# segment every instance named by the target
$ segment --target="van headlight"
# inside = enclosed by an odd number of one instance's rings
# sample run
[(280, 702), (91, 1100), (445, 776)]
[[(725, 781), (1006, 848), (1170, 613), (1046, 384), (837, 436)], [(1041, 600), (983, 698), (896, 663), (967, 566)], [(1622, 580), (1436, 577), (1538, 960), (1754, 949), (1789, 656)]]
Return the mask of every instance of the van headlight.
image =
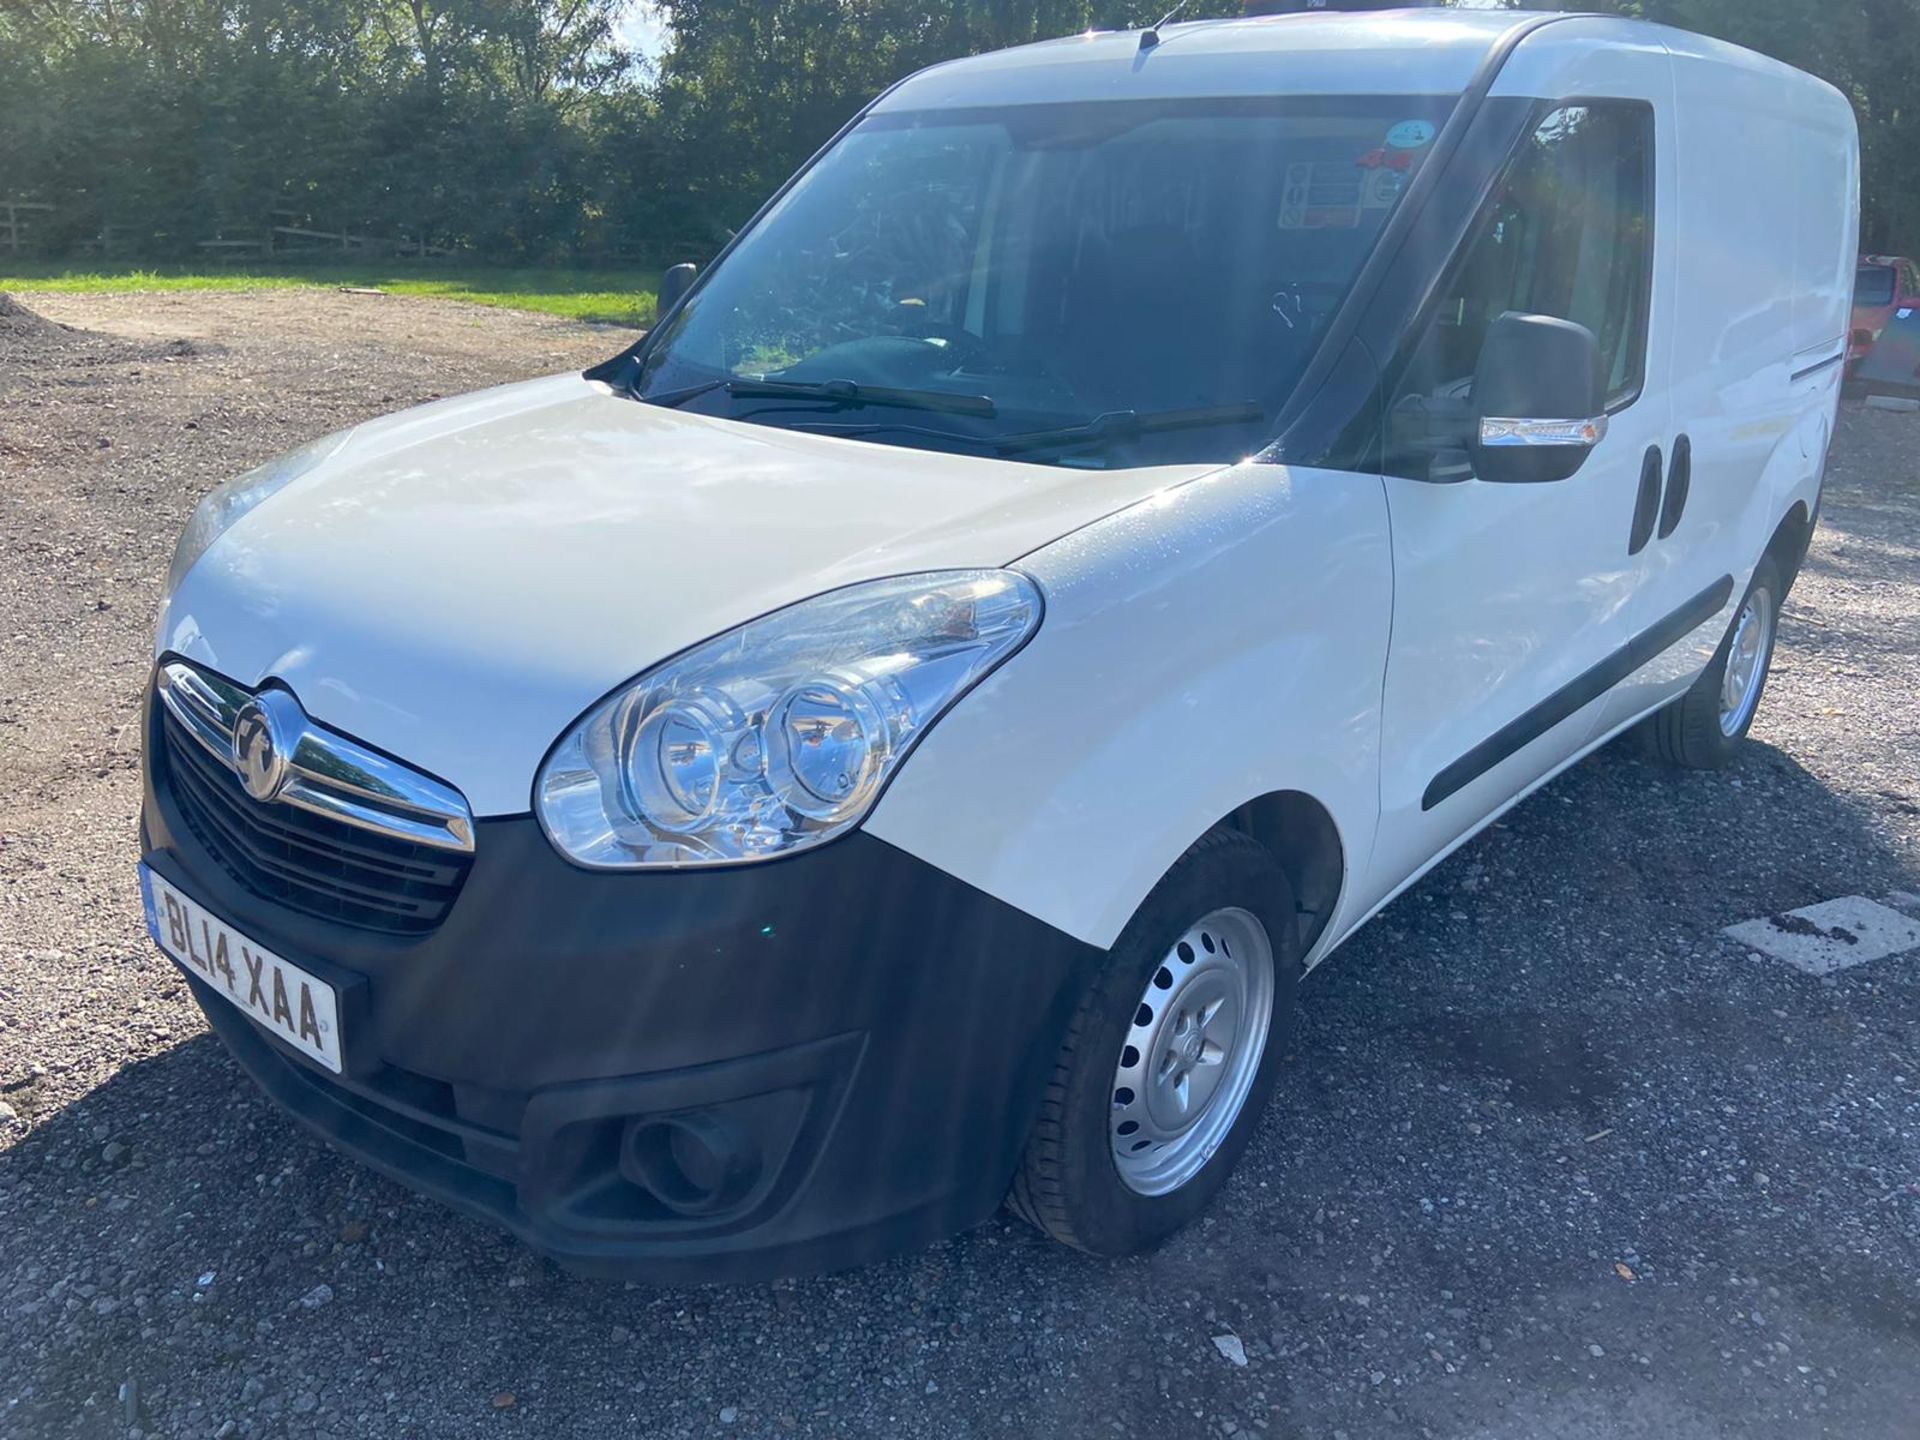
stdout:
[(1027, 577), (1002, 569), (919, 575), (860, 584), (790, 606), (705, 642), (637, 678), (591, 709), (553, 749), (535, 781), (536, 811), (553, 845), (578, 864), (607, 868), (731, 864), (771, 858), (826, 842), (860, 823), (903, 758), (934, 720), (1034, 633), (1042, 612), (1040, 593)]
[(201, 556), (235, 523), (286, 486), (331, 458), (347, 442), (352, 429), (332, 433), (223, 483), (205, 496), (194, 510), (177, 543), (166, 581), (166, 594), (170, 596)]

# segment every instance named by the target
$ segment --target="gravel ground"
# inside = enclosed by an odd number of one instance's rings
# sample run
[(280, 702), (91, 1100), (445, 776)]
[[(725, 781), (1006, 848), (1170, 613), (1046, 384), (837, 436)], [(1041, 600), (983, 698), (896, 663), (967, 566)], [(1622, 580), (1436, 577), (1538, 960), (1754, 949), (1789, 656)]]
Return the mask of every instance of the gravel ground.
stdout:
[(172, 536), (205, 486), (316, 433), (440, 394), (578, 365), (618, 348), (619, 336), (562, 322), (433, 302), (283, 291), (273, 294), (26, 298), (68, 332), (0, 318), (0, 1303), (0, 1435), (1189, 1435), (1518, 1437), (1920, 1437), (1920, 954), (1814, 980), (1732, 945), (1721, 926), (1837, 895), (1920, 891), (1920, 416), (1847, 409), (1820, 534), (1786, 615), (1776, 672), (1747, 758), (1722, 775), (1674, 774), (1613, 746), (1548, 787), (1400, 900), (1306, 986), (1299, 1065), (1223, 1200), (1203, 1223), (1151, 1258), (1102, 1264), (1002, 1220), (920, 1255), (850, 1274), (775, 1286), (664, 1291), (573, 1279), (502, 1237), (341, 1160), (258, 1099), (143, 935), (135, 880), (135, 705)]

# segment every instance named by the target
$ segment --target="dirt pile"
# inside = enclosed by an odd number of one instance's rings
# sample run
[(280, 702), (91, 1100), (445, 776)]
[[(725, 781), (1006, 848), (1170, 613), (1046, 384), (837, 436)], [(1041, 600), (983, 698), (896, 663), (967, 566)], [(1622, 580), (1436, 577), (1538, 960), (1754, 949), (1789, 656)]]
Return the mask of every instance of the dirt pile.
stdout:
[(63, 386), (122, 383), (138, 378), (149, 361), (170, 364), (224, 353), (224, 346), (203, 341), (124, 336), (72, 326), (46, 318), (11, 294), (0, 291), (0, 395)]
[(9, 293), (0, 291), (0, 365), (16, 367), (66, 348), (80, 338), (80, 332), (47, 319), (22, 304)]
[(0, 292), (0, 335), (11, 337), (34, 335), (59, 336), (71, 333), (71, 328), (46, 319), (19, 302), (10, 292)]

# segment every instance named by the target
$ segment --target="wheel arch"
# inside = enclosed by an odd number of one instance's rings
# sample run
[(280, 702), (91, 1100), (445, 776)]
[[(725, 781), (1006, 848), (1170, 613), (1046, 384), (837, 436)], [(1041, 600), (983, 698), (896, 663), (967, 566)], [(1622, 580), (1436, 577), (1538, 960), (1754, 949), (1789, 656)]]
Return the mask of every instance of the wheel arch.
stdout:
[(1810, 546), (1816, 522), (1804, 500), (1796, 500), (1775, 528), (1763, 554), (1775, 560), (1781, 570), (1783, 579), (1783, 601), (1790, 592)]
[(1346, 851), (1338, 826), (1330, 810), (1316, 798), (1300, 790), (1276, 790), (1249, 800), (1225, 815), (1216, 827), (1237, 831), (1262, 844), (1273, 854), (1292, 886), (1299, 918), (1300, 955), (1309, 956), (1328, 930), (1345, 887), (1347, 872)]
[(1197, 840), (1225, 822), (1248, 828), (1295, 867), (1314, 912), (1308, 923), (1324, 949), (1329, 896), (1351, 896), (1339, 883), (1365, 863), (1379, 814), (1379, 692), (1391, 621), (1392, 568), (1384, 489), (1377, 477), (1250, 462), (1177, 486), (1070, 534), (1019, 561), (1046, 595), (1047, 615), (1030, 642), (941, 719), (903, 767), (867, 822), (867, 831), (1098, 948), (1110, 948), (1153, 888)]

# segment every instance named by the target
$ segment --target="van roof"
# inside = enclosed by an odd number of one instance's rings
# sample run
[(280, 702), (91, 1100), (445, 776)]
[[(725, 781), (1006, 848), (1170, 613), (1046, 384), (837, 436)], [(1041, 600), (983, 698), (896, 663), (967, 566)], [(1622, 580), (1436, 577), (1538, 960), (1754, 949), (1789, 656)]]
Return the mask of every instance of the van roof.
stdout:
[(912, 76), (878, 102), (881, 110), (905, 110), (1123, 98), (1155, 99), (1287, 93), (1456, 94), (1464, 91), (1501, 37), (1535, 17), (1510, 11), (1445, 8), (1349, 13), (1327, 11), (1189, 22), (1163, 27), (1159, 44), (1143, 53), (1138, 30), (1088, 33), (946, 62)]
[(1188, 22), (1162, 28), (1158, 45), (1142, 51), (1139, 30), (1088, 33), (946, 62), (910, 77), (876, 103), (876, 109), (895, 111), (1069, 101), (1306, 94), (1449, 95), (1463, 93), (1503, 38), (1546, 18), (1555, 20), (1526, 41), (1525, 50), (1607, 44), (1643, 49), (1650, 41), (1682, 56), (1800, 79), (1799, 72), (1746, 50), (1642, 21), (1606, 16), (1485, 9), (1431, 8), (1360, 12), (1321, 11)]

